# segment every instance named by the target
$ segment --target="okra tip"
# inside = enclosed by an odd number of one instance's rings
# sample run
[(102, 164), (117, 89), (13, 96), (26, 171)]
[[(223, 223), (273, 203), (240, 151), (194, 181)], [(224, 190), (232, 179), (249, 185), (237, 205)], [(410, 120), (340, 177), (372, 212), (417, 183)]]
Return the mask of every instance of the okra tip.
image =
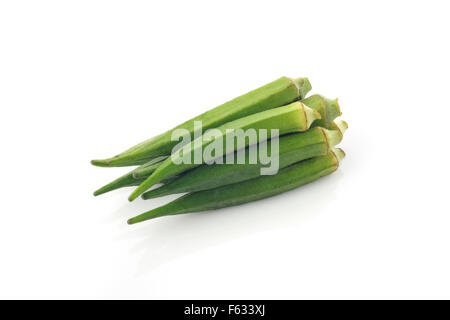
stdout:
[(98, 196), (111, 191), (116, 189), (115, 187), (110, 184), (108, 184), (94, 191), (93, 194), (94, 196)]
[(114, 190), (114, 188), (111, 188), (109, 183), (108, 185), (106, 185), (94, 191), (93, 194), (94, 196), (98, 196), (108, 192)]
[(143, 192), (147, 190), (149, 188), (140, 188), (140, 187), (142, 184), (136, 188), (130, 195), (128, 198), (128, 201), (132, 202), (133, 201), (140, 196)]
[(147, 212), (129, 219), (127, 220), (127, 224), (130, 225), (149, 220), (153, 219), (159, 216), (160, 215), (152, 214), (153, 209), (149, 212)]
[(160, 217), (169, 215), (174, 214), (177, 212), (169, 208), (168, 208), (166, 204), (165, 206), (159, 207), (146, 212), (139, 215), (131, 218), (127, 220), (127, 224), (131, 225), (134, 224), (148, 220), (154, 219)]
[(164, 176), (162, 179), (161, 175), (155, 174), (158, 172), (155, 172), (151, 175), (145, 180), (132, 192), (128, 198), (130, 202), (134, 200), (142, 194), (151, 187), (162, 180), (164, 180)]
[(90, 163), (95, 166), (102, 167), (107, 167), (109, 166), (109, 162), (108, 159), (94, 159), (96, 160), (91, 160)]
[(95, 166), (102, 167), (115, 167), (128, 166), (138, 164), (133, 158), (121, 156), (118, 155), (113, 157), (105, 159), (99, 159), (91, 160), (91, 164)]

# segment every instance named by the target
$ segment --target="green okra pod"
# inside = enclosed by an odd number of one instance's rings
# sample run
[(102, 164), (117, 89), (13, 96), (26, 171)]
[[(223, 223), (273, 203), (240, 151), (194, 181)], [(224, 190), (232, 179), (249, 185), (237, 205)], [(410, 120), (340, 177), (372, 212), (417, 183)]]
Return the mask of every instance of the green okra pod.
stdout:
[(128, 224), (133, 224), (155, 218), (164, 216), (217, 209), (241, 204), (273, 196), (298, 187), (318, 179), (335, 171), (338, 167), (345, 154), (341, 149), (334, 149), (326, 155), (313, 158), (296, 163), (283, 169), (276, 175), (261, 176), (257, 178), (234, 184), (224, 186), (214, 189), (195, 192), (183, 196), (165, 205), (149, 211), (128, 220)]
[(261, 87), (236, 98), (185, 122), (182, 124), (166, 132), (141, 143), (112, 158), (100, 160), (91, 160), (92, 165), (107, 167), (120, 166), (127, 166), (141, 164), (152, 158), (159, 156), (170, 155), (173, 148), (177, 143), (171, 140), (172, 133), (177, 129), (187, 129), (193, 139), (194, 133), (194, 121), (201, 121), (204, 130), (218, 127), (228, 122), (260, 112), (285, 105), (291, 102), (304, 98), (307, 93), (311, 90), (311, 86), (307, 78), (300, 78), (292, 79), (285, 77), (281, 78)]
[[(169, 183), (165, 184), (158, 188), (149, 191), (143, 194), (143, 199), (149, 199), (171, 194), (193, 192), (211, 189), (259, 177), (261, 174), (261, 168), (266, 166), (259, 161), (255, 164), (251, 164), (249, 160), (250, 152), (246, 152), (245, 164), (220, 164), (202, 165), (187, 172), (178, 178)], [(303, 160), (327, 154), (331, 148), (339, 143), (343, 139), (343, 134), (347, 128), (347, 124), (343, 121), (336, 121), (336, 130), (329, 130), (319, 127), (312, 128), (305, 132), (291, 134), (280, 137), (279, 142), (278, 155), (271, 154), (271, 157), (277, 156), (279, 161), (279, 169), (283, 168)], [(258, 151), (257, 159), (262, 159), (259, 155), (260, 147)]]
[[(237, 132), (237, 130), (243, 130), (252, 129), (259, 133), (261, 129), (269, 131), (265, 139), (270, 139), (271, 130), (277, 129), (279, 135), (296, 132), (307, 131), (313, 122), (321, 117), (319, 112), (306, 106), (302, 103), (297, 101), (286, 106), (268, 110), (229, 122), (215, 129), (220, 134), (214, 140), (226, 138), (229, 132)], [(195, 163), (184, 163), (186, 162), (177, 163), (177, 160), (184, 159), (187, 154), (192, 160), (197, 152), (201, 151), (213, 142), (201, 136), (185, 146), (164, 161), (158, 169), (150, 176), (130, 195), (129, 200), (132, 201), (153, 185), (163, 180), (182, 173), (201, 164)], [(235, 150), (227, 150), (227, 153), (222, 147), (214, 157), (220, 157)], [(246, 144), (241, 147), (246, 147), (250, 141), (245, 139)], [(203, 158), (203, 163), (213, 160)]]

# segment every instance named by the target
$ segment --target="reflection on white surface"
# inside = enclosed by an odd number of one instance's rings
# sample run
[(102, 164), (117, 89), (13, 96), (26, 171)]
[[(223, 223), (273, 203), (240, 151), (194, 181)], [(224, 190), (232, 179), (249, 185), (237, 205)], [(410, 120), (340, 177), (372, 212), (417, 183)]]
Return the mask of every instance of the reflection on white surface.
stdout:
[[(325, 210), (334, 200), (339, 181), (342, 177), (342, 172), (338, 171), (333, 174), (291, 191), (269, 198), (238, 206), (211, 211), (164, 217), (144, 222), (139, 225), (127, 227), (120, 239), (126, 241), (130, 238), (138, 239), (138, 243), (130, 249), (133, 253), (143, 255), (139, 265), (138, 274), (149, 272), (153, 269), (171, 261), (204, 249), (216, 246), (225, 242), (238, 239), (274, 229), (292, 228)], [(124, 209), (117, 215), (129, 214), (130, 209)], [(148, 200), (144, 202), (155, 205), (156, 201)], [(166, 196), (165, 199), (161, 198), (159, 202), (168, 201)]]

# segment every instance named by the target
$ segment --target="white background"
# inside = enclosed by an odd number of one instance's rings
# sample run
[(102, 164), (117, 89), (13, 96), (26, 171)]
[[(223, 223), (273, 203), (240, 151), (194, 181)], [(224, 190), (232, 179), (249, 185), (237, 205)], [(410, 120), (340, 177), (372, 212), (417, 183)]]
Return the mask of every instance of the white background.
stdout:
[[(0, 105), (1, 111), (0, 298), (289, 298), (450, 298), (449, 142), (450, 5), (445, 1), (164, 1), (2, 1), (0, 5)], [(351, 125), (341, 146), (348, 154), (338, 172), (319, 181), (277, 197), (219, 211), (167, 217), (132, 226), (125, 225), (128, 218), (167, 202), (172, 197), (127, 203), (128, 188), (94, 198), (92, 191), (125, 172), (127, 168), (100, 168), (91, 166), (88, 160), (111, 156), (206, 110), (282, 76), (308, 76), (315, 92), (339, 99), (345, 120)]]

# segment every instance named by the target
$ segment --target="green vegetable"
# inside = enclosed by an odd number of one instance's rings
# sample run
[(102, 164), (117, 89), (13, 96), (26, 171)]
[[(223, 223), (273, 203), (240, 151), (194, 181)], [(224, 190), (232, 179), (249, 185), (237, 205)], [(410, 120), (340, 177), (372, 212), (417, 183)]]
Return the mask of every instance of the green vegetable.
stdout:
[[(246, 152), (245, 164), (220, 164), (202, 165), (194, 169), (187, 172), (180, 177), (167, 184), (155, 189), (149, 191), (143, 194), (143, 199), (149, 199), (171, 194), (190, 192), (212, 189), (221, 186), (248, 180), (261, 176), (260, 168), (267, 166), (259, 162), (256, 164), (250, 164), (249, 157), (249, 152)], [(327, 154), (332, 146), (334, 146), (342, 140), (343, 133), (347, 128), (347, 124), (343, 121), (339, 121), (335, 124), (338, 130), (328, 130), (321, 127), (315, 127), (305, 132), (286, 135), (279, 138), (279, 167), (280, 169), (303, 160)], [(259, 154), (259, 148), (257, 159), (260, 159)], [(272, 150), (268, 146), (267, 150)]]
[[(147, 162), (139, 167), (124, 175), (110, 183), (93, 192), (95, 196), (117, 189), (130, 186), (138, 186), (149, 176), (153, 173), (160, 164), (161, 161), (168, 157), (163, 156)], [(309, 107), (316, 110), (321, 114), (321, 118), (330, 121), (334, 120), (334, 117), (340, 115), (340, 109), (336, 99), (332, 100), (319, 95), (315, 95), (301, 101)], [(324, 127), (329, 127), (328, 123), (325, 123), (320, 120), (315, 120), (311, 127), (317, 126), (320, 124)], [(160, 192), (164, 191), (159, 188), (154, 190), (156, 197), (156, 192)], [(149, 197), (153, 193), (152, 189), (145, 197)], [(324, 108), (327, 103), (328, 108)], [(284, 139), (280, 138), (280, 143)], [(173, 188), (174, 184), (169, 186)], [(332, 128), (335, 130), (339, 128)], [(201, 168), (199, 168), (194, 170), (195, 171)], [(170, 180), (176, 180), (175, 178)]]
[(341, 149), (334, 149), (326, 155), (299, 162), (283, 169), (276, 175), (261, 176), (257, 178), (239, 183), (224, 186), (214, 189), (196, 192), (185, 195), (165, 205), (149, 211), (128, 220), (128, 224), (133, 224), (158, 217), (193, 212), (211, 210), (237, 205), (273, 196), (300, 186), (318, 179), (333, 172), (338, 168), (340, 160), (346, 155)]
[[(239, 129), (245, 130), (250, 129), (255, 129), (258, 133), (260, 129), (264, 129), (268, 130), (275, 129), (279, 129), (279, 135), (295, 132), (299, 132), (306, 131), (315, 120), (321, 117), (319, 113), (300, 102), (295, 102), (286, 106), (268, 110), (232, 121), (215, 129), (221, 134), (215, 137), (217, 139), (222, 139), (227, 136), (227, 131), (230, 130), (234, 132)], [(199, 149), (201, 151), (207, 146), (213, 142), (205, 139), (203, 135), (185, 146), (162, 163), (160, 167), (149, 177), (129, 196), (130, 202), (140, 195), (153, 185), (165, 179), (179, 174), (200, 165), (194, 163), (186, 164), (184, 163), (176, 164), (177, 160), (183, 159), (187, 153), (192, 160)], [(223, 156), (225, 154), (224, 150), (219, 150), (220, 154), (214, 154), (215, 158)], [(202, 162), (206, 163), (212, 159), (204, 158)], [(269, 131), (266, 139), (271, 139)], [(246, 139), (244, 147), (250, 142)], [(232, 152), (235, 150), (226, 150)]]
[[(149, 161), (137, 168), (104, 186), (94, 192), (95, 196), (117, 189), (130, 186), (138, 186), (149, 176), (154, 172), (159, 165), (161, 161), (167, 158), (166, 156), (162, 156)], [(329, 99), (320, 95), (314, 95), (301, 101), (309, 107), (318, 111), (321, 115), (321, 119), (314, 121), (311, 127), (319, 126), (326, 128), (328, 128), (333, 124), (329, 121), (333, 121), (335, 117), (341, 115), (337, 99)], [(154, 191), (163, 192), (159, 188)], [(322, 119), (326, 119), (328, 121), (323, 121)]]
[(268, 84), (223, 104), (196, 117), (183, 123), (175, 128), (141, 143), (112, 158), (101, 160), (91, 160), (92, 165), (107, 167), (120, 166), (140, 165), (157, 156), (166, 156), (171, 154), (173, 147), (178, 143), (171, 140), (171, 137), (174, 130), (182, 128), (189, 130), (192, 140), (194, 133), (194, 121), (201, 121), (204, 130), (215, 128), (228, 122), (260, 112), (285, 105), (296, 100), (303, 99), (310, 90), (311, 86), (307, 78), (302, 78), (292, 79), (283, 77)]
[(128, 186), (137, 186), (145, 181), (145, 177), (141, 178), (137, 178), (134, 174), (137, 172), (144, 172), (148, 176), (158, 168), (163, 160), (164, 160), (168, 157), (159, 157), (149, 161), (146, 163), (111, 182), (95, 191), (93, 196), (97, 196), (113, 190)]

